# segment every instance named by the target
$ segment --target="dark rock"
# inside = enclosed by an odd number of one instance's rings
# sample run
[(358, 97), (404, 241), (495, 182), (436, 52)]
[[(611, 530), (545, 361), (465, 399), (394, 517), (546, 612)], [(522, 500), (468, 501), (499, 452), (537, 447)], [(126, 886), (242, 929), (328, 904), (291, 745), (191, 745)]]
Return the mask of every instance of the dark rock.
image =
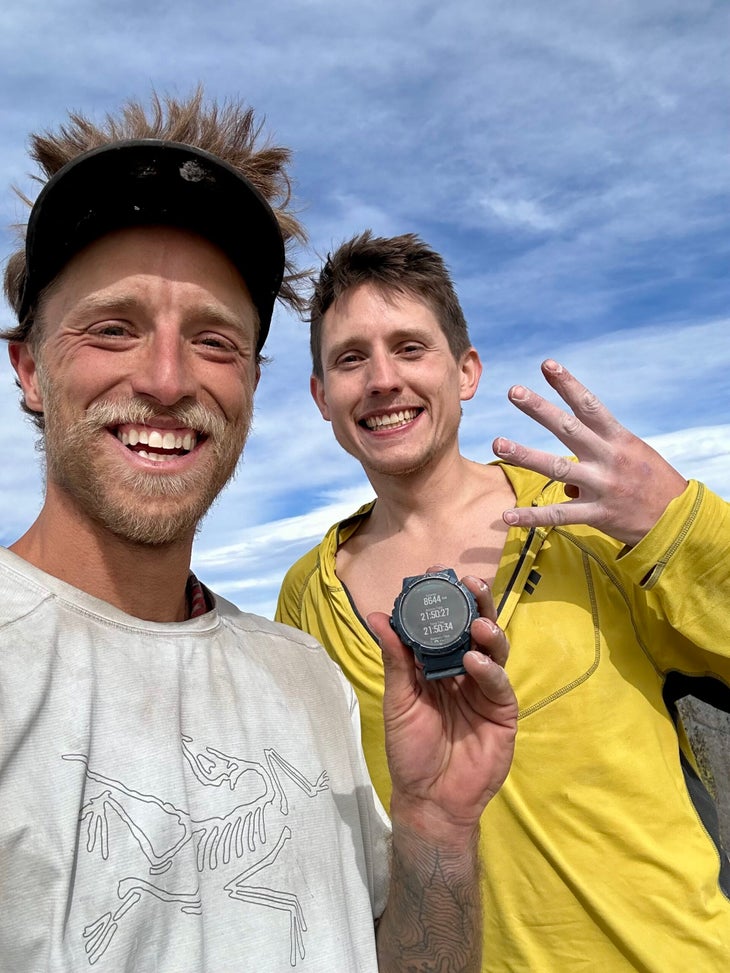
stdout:
[(717, 805), (721, 839), (726, 850), (730, 855), (730, 715), (692, 696), (677, 701), (677, 708), (691, 746), (703, 781)]

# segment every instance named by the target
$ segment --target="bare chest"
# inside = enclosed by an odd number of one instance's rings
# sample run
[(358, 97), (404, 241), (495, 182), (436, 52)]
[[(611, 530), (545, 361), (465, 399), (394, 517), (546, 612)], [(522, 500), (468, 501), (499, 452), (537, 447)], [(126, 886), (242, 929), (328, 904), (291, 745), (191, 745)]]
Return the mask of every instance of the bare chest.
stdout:
[(477, 576), (492, 585), (504, 546), (507, 530), (500, 517), (496, 521), (491, 518), (472, 524), (423, 531), (416, 536), (405, 532), (372, 542), (355, 536), (338, 550), (336, 568), (338, 576), (345, 586), (360, 615), (365, 618), (369, 612), (378, 610), (390, 613), (395, 599), (401, 589), (404, 577), (421, 574), (434, 565), (453, 568), (459, 578), (467, 574)]

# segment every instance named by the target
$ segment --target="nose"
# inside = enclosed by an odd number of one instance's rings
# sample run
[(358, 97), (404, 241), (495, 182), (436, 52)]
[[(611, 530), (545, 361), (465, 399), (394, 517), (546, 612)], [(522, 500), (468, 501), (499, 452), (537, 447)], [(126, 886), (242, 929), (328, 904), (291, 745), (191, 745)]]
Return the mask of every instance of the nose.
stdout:
[(391, 355), (384, 351), (373, 352), (368, 362), (367, 381), (367, 394), (372, 395), (388, 394), (399, 391), (402, 387), (402, 383), (396, 363)]
[(186, 344), (176, 328), (157, 331), (149, 337), (132, 378), (135, 393), (155, 400), (164, 406), (170, 406), (187, 397), (192, 397), (196, 391), (195, 376)]

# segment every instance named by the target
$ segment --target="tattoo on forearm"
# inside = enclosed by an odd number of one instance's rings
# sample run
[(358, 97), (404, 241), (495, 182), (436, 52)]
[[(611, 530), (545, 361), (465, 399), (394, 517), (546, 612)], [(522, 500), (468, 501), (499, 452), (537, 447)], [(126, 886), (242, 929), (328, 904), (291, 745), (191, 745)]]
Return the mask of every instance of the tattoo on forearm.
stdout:
[(382, 947), (393, 962), (393, 968), (405, 973), (469, 973), (481, 969), (481, 908), (478, 871), (473, 857), (447, 854), (424, 843), (409, 838), (407, 860), (394, 846), (392, 860), (393, 870), (387, 920), (379, 932), (379, 952)]

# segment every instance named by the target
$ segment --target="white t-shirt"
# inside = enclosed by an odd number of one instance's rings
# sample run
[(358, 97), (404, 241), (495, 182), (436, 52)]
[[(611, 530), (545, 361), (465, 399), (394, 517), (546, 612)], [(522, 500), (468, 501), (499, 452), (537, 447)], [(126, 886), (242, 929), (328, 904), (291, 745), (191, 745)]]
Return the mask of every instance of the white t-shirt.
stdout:
[(9, 973), (80, 973), (85, 969), (147, 973), (281, 973), (285, 971), (376, 971), (373, 919), (381, 913), (387, 893), (387, 821), (370, 784), (359, 743), (359, 718), (353, 691), (317, 643), (303, 633), (243, 612), (218, 597), (214, 611), (183, 623), (155, 623), (138, 620), (38, 570), (0, 548), (0, 970)]

